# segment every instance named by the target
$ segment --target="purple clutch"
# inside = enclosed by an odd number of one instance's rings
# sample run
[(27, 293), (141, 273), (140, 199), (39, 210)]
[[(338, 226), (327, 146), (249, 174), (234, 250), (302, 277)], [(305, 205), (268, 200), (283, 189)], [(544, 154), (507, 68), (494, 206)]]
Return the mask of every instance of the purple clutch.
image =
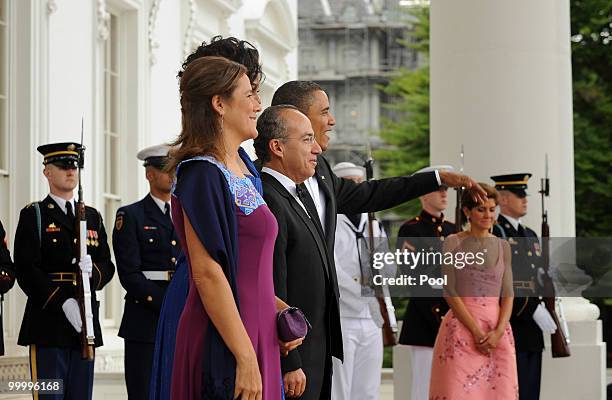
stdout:
[(289, 307), (277, 313), (277, 327), (279, 339), (284, 342), (289, 342), (306, 336), (309, 330), (312, 328), (309, 322), (301, 310), (296, 307)]

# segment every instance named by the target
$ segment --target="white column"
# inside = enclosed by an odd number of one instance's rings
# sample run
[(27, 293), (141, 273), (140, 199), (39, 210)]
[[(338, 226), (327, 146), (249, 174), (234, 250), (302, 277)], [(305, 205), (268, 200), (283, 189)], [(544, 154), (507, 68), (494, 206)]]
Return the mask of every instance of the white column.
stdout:
[(540, 210), (537, 194), (540, 179), (544, 174), (544, 154), (549, 153), (551, 188), (551, 199), (548, 203), (550, 218), (551, 236), (573, 236), (575, 231), (573, 141), (569, 9), (569, 0), (545, 0), (539, 1), (519, 0), (510, 2), (478, 0), (455, 1), (443, 0), (431, 4), (431, 162), (453, 163), (458, 168), (461, 143), (465, 146), (465, 170), (477, 179), (490, 183), (490, 175), (525, 171), (533, 173), (530, 183), (530, 213), (525, 219), (526, 224), (535, 227), (539, 226)]
[[(489, 175), (530, 171), (533, 175), (530, 182), (530, 213), (523, 219), (526, 224), (537, 229), (540, 223), (539, 183), (544, 174), (544, 155), (548, 152), (551, 193), (547, 205), (552, 237), (575, 237), (574, 177), (569, 0), (514, 1), (466, 0), (460, 2), (451, 0), (438, 0), (431, 3), (431, 162), (458, 165), (461, 144), (465, 145), (465, 172), (478, 180), (490, 183)], [(572, 358), (552, 360), (548, 347), (544, 354), (542, 399), (565, 398), (605, 398), (605, 346), (601, 339), (601, 326), (596, 320), (599, 310), (582, 299), (572, 299), (566, 302), (566, 313), (571, 320)]]

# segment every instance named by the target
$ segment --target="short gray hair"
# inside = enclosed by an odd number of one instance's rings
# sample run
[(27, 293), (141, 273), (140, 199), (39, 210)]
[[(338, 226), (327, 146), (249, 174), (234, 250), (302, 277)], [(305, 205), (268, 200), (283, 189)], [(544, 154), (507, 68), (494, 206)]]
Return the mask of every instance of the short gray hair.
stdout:
[(254, 146), (257, 157), (262, 164), (271, 160), (268, 147), (270, 140), (277, 139), (283, 141), (287, 139), (286, 124), (284, 116), (282, 115), (284, 110), (295, 110), (299, 112), (298, 108), (292, 105), (286, 104), (280, 104), (266, 108), (257, 120), (257, 127), (258, 135), (254, 142)]

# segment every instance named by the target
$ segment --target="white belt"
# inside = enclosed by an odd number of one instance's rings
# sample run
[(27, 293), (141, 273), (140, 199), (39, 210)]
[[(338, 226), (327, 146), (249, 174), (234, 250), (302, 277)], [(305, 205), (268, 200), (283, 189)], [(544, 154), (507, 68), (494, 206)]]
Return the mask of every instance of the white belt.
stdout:
[(148, 279), (150, 280), (165, 281), (170, 281), (174, 272), (175, 271), (169, 270), (165, 270), (161, 271), (142, 271), (143, 275)]

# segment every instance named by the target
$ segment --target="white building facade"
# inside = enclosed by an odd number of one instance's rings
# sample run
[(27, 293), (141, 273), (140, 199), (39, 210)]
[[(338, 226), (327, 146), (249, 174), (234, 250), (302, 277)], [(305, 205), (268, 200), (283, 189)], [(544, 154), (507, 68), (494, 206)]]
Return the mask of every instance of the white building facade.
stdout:
[[(297, 78), (297, 0), (0, 0), (0, 218), (8, 233), (9, 247), (11, 251), (20, 209), (29, 202), (42, 199), (49, 191), (42, 173), (42, 158), (36, 151), (37, 146), (51, 142), (80, 141), (81, 118), (84, 122), (84, 143), (87, 148), (83, 184), (86, 203), (101, 210), (109, 236), (112, 230), (116, 208), (142, 198), (148, 189), (143, 170), (135, 156), (138, 150), (147, 146), (172, 140), (180, 132), (180, 110), (177, 74), (186, 55), (214, 35), (233, 36), (250, 41), (259, 49), (266, 77), (262, 89), (263, 106), (269, 105), (274, 90), (283, 83)], [(120, 373), (123, 367), (122, 342), (116, 335), (122, 314), (124, 292), (117, 277), (101, 292), (101, 322), (104, 328), (105, 346), (98, 352), (96, 370)], [(4, 331), (7, 357), (0, 358), (0, 379), (23, 370), (14, 365), (28, 350), (16, 344), (25, 303), (24, 293), (16, 285), (4, 299)]]

